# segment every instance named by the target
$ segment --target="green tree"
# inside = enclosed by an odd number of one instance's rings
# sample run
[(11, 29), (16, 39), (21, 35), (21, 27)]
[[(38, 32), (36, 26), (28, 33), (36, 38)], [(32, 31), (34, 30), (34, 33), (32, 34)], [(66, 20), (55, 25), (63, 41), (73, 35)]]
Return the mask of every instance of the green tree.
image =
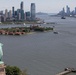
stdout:
[(8, 65), (5, 69), (6, 71), (6, 75), (13, 75), (13, 72), (11, 67), (9, 66)]
[(21, 71), (18, 67), (14, 66), (8, 66), (4, 69), (6, 70), (6, 75), (21, 75)]

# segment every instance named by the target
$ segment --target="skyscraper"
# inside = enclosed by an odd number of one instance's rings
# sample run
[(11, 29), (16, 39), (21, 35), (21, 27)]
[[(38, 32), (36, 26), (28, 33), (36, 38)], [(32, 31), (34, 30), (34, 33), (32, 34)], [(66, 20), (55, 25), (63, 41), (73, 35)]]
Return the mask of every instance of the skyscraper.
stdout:
[(23, 10), (23, 0), (20, 5), (20, 9)]
[(26, 20), (30, 20), (30, 12), (26, 12)]
[(21, 16), (21, 20), (24, 20), (24, 11), (23, 6), (24, 8), (23, 2), (23, 0), (20, 5), (20, 10)]
[(66, 12), (67, 16), (70, 16), (70, 7), (66, 6)]
[(0, 11), (0, 15), (3, 15), (3, 11)]
[(10, 9), (8, 13), (8, 17), (11, 21), (12, 17), (12, 11)]
[(21, 9), (17, 9), (17, 20), (21, 20)]
[(24, 20), (26, 20), (26, 11), (24, 14)]
[(65, 13), (65, 9), (63, 7), (61, 17), (63, 17), (64, 19)]
[(75, 8), (75, 16), (76, 14), (76, 6)]
[(15, 15), (15, 11), (13, 6), (12, 8), (12, 16), (14, 19)]
[(31, 20), (35, 20), (36, 18), (35, 19), (36, 15), (35, 6), (35, 3), (31, 3)]
[(24, 10), (22, 10), (20, 11), (21, 15), (21, 19), (23, 22), (24, 18)]
[(5, 22), (8, 17), (8, 10), (6, 8), (5, 13)]

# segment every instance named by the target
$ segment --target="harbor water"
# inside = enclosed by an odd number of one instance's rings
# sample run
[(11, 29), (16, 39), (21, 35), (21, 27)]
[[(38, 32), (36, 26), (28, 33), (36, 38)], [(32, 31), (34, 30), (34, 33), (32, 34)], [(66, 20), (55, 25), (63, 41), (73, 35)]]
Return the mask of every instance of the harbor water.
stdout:
[[(3, 61), (6, 63), (4, 64), (10, 65), (17, 66), (21, 68), (22, 70), (26, 69), (28, 74), (29, 75), (55, 75), (60, 72), (64, 71), (64, 68), (68, 67), (75, 68), (76, 68), (76, 18), (70, 18), (62, 19), (59, 17), (53, 17), (49, 16), (45, 17), (46, 16), (40, 16), (40, 17), (45, 20), (43, 21), (50, 22), (55, 22), (55, 24), (44, 24), (41, 26), (54, 26), (54, 31), (58, 32), (58, 34), (54, 34), (53, 31), (45, 32), (38, 32), (33, 34), (29, 34), (20, 36), (0, 35), (0, 42), (3, 43), (3, 54), (4, 52)], [(6, 25), (8, 26), (4, 25), (0, 25), (0, 27), (11, 27), (12, 25)], [(14, 25), (12, 26), (23, 26), (21, 25)], [(76, 75), (76, 74), (67, 74), (70, 75)]]

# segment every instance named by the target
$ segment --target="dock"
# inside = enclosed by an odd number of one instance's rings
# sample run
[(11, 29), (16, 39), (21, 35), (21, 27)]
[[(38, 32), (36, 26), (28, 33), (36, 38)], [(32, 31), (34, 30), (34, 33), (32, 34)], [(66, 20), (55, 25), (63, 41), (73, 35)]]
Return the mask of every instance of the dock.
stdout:
[(63, 72), (56, 74), (57, 75), (66, 75), (70, 73), (76, 73), (76, 70), (73, 68), (65, 68)]

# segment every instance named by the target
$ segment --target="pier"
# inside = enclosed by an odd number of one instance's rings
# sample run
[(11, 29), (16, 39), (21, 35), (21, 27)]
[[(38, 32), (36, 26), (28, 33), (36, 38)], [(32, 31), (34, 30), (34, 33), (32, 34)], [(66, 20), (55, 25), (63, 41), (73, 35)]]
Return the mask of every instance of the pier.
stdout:
[(62, 72), (55, 75), (65, 75), (71, 73), (76, 73), (76, 70), (73, 68), (64, 68), (66, 69)]

